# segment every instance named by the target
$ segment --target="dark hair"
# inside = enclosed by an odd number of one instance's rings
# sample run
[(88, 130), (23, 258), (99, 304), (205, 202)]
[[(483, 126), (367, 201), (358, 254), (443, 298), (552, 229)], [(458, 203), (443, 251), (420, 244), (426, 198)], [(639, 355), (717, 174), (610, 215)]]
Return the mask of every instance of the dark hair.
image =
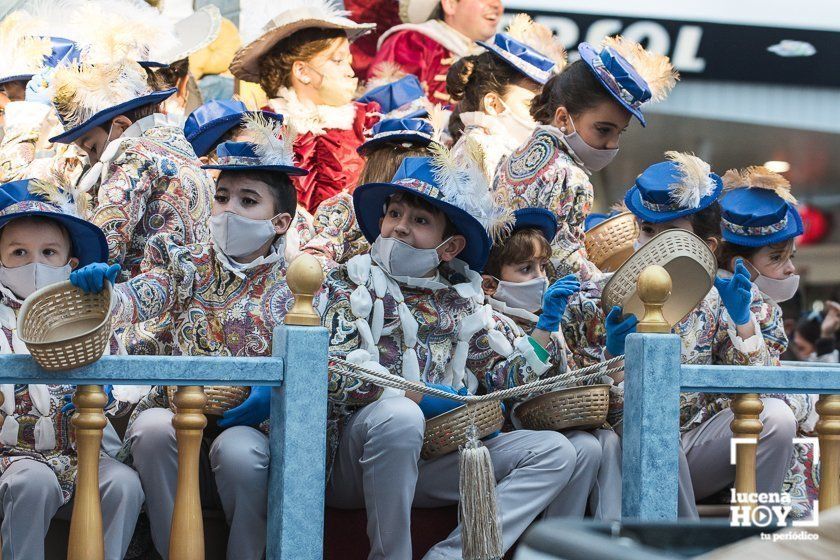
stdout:
[(184, 58), (174, 62), (167, 66), (150, 68), (146, 68), (147, 77), (147, 81), (150, 87), (156, 91), (160, 91), (173, 88), (177, 86), (178, 81), (187, 76), (189, 72), (189, 58)]
[(296, 32), (280, 41), (259, 59), (259, 81), (262, 88), (269, 97), (275, 97), (281, 87), (291, 87), (292, 68), (295, 61), (310, 61), (315, 56), (329, 47), (335, 39), (346, 37), (346, 32), (342, 30), (319, 28), (307, 28)]
[(8, 225), (16, 222), (27, 221), (40, 226), (51, 225), (59, 229), (63, 237), (68, 240), (70, 247), (68, 253), (70, 257), (78, 257), (74, 241), (71, 236), (70, 232), (62, 222), (54, 218), (38, 215), (28, 216), (23, 216), (12, 219), (5, 223), (3, 227), (0, 227), (0, 240), (2, 237), (3, 233)]
[(597, 79), (583, 61), (578, 60), (568, 65), (561, 73), (550, 78), (541, 91), (532, 101), (531, 114), (535, 120), (543, 124), (552, 124), (557, 107), (564, 106), (571, 115), (578, 115), (607, 101), (617, 103), (608, 91)]
[(693, 232), (704, 241), (713, 238), (717, 240), (719, 245), (722, 236), (721, 229), (721, 216), (719, 203), (715, 201), (708, 207), (687, 217), (692, 224)]
[(455, 111), (451, 115), (448, 128), (453, 140), (457, 142), (463, 131), (463, 124), (458, 116), (463, 112), (484, 111), (483, 100), (488, 93), (494, 93), (501, 97), (506, 93), (509, 86), (515, 85), (536, 91), (540, 90), (538, 84), (490, 52), (486, 51), (480, 54), (461, 58), (449, 68), (446, 78), (446, 88), (452, 102), (457, 103)]
[(228, 174), (234, 175), (239, 179), (246, 179), (266, 184), (269, 188), (274, 198), (274, 208), (275, 214), (279, 214), (286, 213), (294, 217), (296, 213), (297, 203), (297, 195), (296, 190), (289, 176), (286, 173), (263, 170), (222, 170), (220, 176)]
[[(552, 253), (550, 244), (539, 230), (531, 228), (517, 230), (501, 242), (494, 244), (490, 252), (487, 262), (484, 267), (483, 273), (501, 279), (502, 266), (510, 264), (514, 264), (534, 258), (539, 258), (545, 260), (549, 259)], [(539, 247), (535, 253), (535, 244)]]
[(445, 226), (443, 234), (443, 239), (456, 235), (462, 235), (456, 226), (442, 210), (425, 199), (417, 195), (403, 191), (399, 191), (389, 198), (386, 206), (392, 202), (401, 202), (413, 207), (430, 212), (434, 215), (443, 215), (445, 219)]
[(430, 155), (427, 148), (416, 144), (406, 144), (388, 142), (369, 150), (364, 154), (365, 162), (358, 181), (359, 185), (370, 183), (387, 182), (391, 181), (397, 170), (406, 157), (421, 157)]
[(796, 325), (795, 330), (800, 336), (813, 345), (821, 338), (821, 319), (810, 315), (800, 319)]
[[(764, 247), (760, 246), (753, 247), (740, 245), (726, 241), (722, 241), (719, 245), (717, 255), (719, 266), (730, 271), (730, 264), (733, 258), (740, 257), (746, 260), (750, 260)], [(784, 250), (793, 247), (793, 238), (767, 245), (775, 250)]]

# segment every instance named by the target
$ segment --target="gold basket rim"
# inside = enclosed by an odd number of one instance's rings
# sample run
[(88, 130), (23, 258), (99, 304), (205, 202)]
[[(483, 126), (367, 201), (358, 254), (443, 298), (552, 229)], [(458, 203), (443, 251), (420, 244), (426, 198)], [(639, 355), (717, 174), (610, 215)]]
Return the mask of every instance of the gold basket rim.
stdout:
[(608, 394), (611, 385), (607, 384), (596, 384), (592, 385), (581, 385), (573, 387), (566, 387), (538, 395), (522, 403), (518, 408), (521, 414), (523, 408), (531, 408), (531, 405), (537, 405), (550, 400), (576, 392), (589, 392), (598, 393), (606, 391)]
[(31, 308), (43, 297), (54, 292), (64, 291), (69, 287), (81, 291), (68, 280), (46, 286), (36, 291), (24, 300), (19, 311), (16, 328), (18, 336), (22, 342), (28, 346), (31, 345), (39, 346), (48, 345), (52, 346), (59, 345), (65, 345), (89, 337), (105, 326), (111, 321), (111, 303), (113, 288), (109, 281), (104, 280), (104, 290), (96, 295), (103, 295), (107, 298), (108, 304), (108, 309), (102, 320), (95, 326), (81, 333), (68, 338), (55, 341), (47, 342), (32, 340), (25, 337), (24, 322)]
[(490, 405), (495, 403), (501, 411), (501, 405), (499, 401), (493, 400), (489, 400), (487, 401), (483, 401), (471, 403), (464, 403), (439, 415), (426, 419), (426, 426), (428, 427), (429, 423), (433, 423), (433, 426), (437, 426), (445, 422), (448, 418), (452, 418), (465, 412), (467, 407), (480, 408), (478, 407), (490, 408)]
[(629, 211), (625, 211), (608, 218), (593, 227), (586, 232), (585, 233), (585, 238), (592, 237), (593, 238), (603, 230), (615, 225), (618, 221), (636, 221), (635, 215)]

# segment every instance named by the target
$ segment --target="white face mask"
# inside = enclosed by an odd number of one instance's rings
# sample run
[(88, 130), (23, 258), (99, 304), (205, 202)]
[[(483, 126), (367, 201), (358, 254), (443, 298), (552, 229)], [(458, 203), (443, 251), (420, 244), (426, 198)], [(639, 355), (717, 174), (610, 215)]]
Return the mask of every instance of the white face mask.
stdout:
[(548, 285), (548, 279), (544, 277), (539, 277), (523, 282), (511, 282), (499, 280), (497, 288), (495, 293), (492, 298), (503, 302), (508, 306), (513, 308), (522, 309), (531, 313), (537, 313), (541, 308), (544, 295)]
[(383, 270), (391, 276), (399, 277), (422, 278), (426, 277), (440, 265), (440, 259), (436, 251), (452, 238), (448, 238), (436, 247), (429, 249), (418, 249), (404, 242), (392, 237), (385, 237), (381, 235), (373, 242), (370, 253), (372, 260), (378, 264)]
[(514, 112), (501, 98), (500, 101), (505, 110), (496, 116), (514, 143), (521, 146), (533, 133), (536, 127), (536, 122), (529, 115), (527, 118)]
[(58, 267), (40, 263), (29, 263), (29, 264), (17, 267), (9, 268), (0, 264), (0, 282), (23, 300), (41, 288), (69, 279), (72, 268), (70, 264)]
[(218, 215), (211, 216), (209, 221), (212, 239), (218, 249), (227, 256), (233, 258), (241, 257), (252, 254), (278, 235), (273, 224), (273, 218), (268, 220), (256, 220), (241, 216), (235, 213), (226, 211)]
[(778, 303), (790, 300), (796, 293), (798, 289), (800, 279), (800, 275), (792, 275), (782, 279), (775, 279), (759, 274), (753, 281), (760, 290), (774, 301)]
[(619, 149), (599, 149), (591, 147), (578, 133), (570, 114), (569, 119), (573, 127), (575, 127), (575, 132), (571, 134), (564, 134), (562, 140), (565, 145), (583, 164), (585, 168), (591, 172), (597, 172), (608, 166), (618, 153)]

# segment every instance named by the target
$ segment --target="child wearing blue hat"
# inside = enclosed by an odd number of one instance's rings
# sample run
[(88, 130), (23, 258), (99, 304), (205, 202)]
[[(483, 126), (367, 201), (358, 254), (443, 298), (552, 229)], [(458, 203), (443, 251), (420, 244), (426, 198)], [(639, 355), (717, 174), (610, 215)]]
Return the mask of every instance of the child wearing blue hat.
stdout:
[[(777, 364), (788, 345), (780, 303), (792, 298), (797, 291), (799, 280), (793, 260), (795, 252), (795, 238), (803, 233), (803, 224), (796, 207), (796, 201), (790, 191), (790, 183), (784, 177), (761, 166), (753, 166), (745, 169), (728, 171), (723, 178), (725, 189), (720, 201), (722, 240), (718, 252), (719, 265), (727, 275), (745, 266), (760, 296), (753, 299), (750, 308), (757, 319), (770, 355), (770, 363)], [(793, 497), (791, 515), (797, 518), (810, 517), (812, 501), (818, 498), (818, 485), (809, 466), (813, 464), (813, 449), (809, 446), (797, 446), (793, 463), (784, 484)], [(814, 408), (818, 395), (780, 395), (791, 406), (798, 423), (800, 436), (812, 435), (815, 421)]]
[[(2, 510), (3, 558), (33, 560), (44, 559), (44, 542), (51, 519), (72, 498), (76, 480), (76, 453), (69, 412), (65, 406), (75, 387), (68, 385), (6, 384), (0, 386), (4, 398), (0, 410), (3, 422), (0, 432), (0, 506)], [(0, 340), (0, 354), (29, 354), (17, 334), (17, 315), (23, 302), (39, 289), (68, 279), (72, 269), (107, 258), (107, 247), (103, 233), (98, 227), (77, 217), (74, 202), (70, 195), (45, 182), (26, 179), (0, 185)], [(106, 559), (124, 558), (144, 499), (139, 477), (132, 469), (104, 453), (100, 459), (99, 475)], [(109, 352), (124, 353), (116, 337), (112, 337)], [(128, 405), (114, 407), (109, 413), (126, 413)], [(105, 443), (117, 437), (109, 424)], [(114, 390), (115, 396), (122, 397), (126, 392)]]
[[(328, 273), (322, 322), (331, 330), (330, 356), (453, 392), (491, 391), (538, 379), (537, 366), (544, 365), (530, 344), (521, 345), (503, 357), (478, 341), (486, 336), (512, 347), (516, 340), (497, 328), (490, 309), (484, 306), (480, 272), (488, 257), (492, 240), (488, 232), (503, 227), (505, 212), (492, 201), (478, 159), (455, 160), (446, 149), (435, 147), (433, 157), (406, 157), (391, 181), (361, 185), (353, 193), (358, 224), (371, 246), (371, 253), (356, 256)], [(438, 406), (441, 400), (356, 381), (333, 371), (329, 389), (330, 408), (327, 504), (341, 508), (366, 507), (372, 558), (411, 558), (410, 507), (432, 507), (459, 502), (458, 454), (420, 461), (425, 416), (434, 416), (458, 405)], [(497, 492), (504, 550), (508, 549), (543, 509), (568, 485), (575, 465), (575, 449), (561, 433), (538, 433), (520, 430), (484, 440), (499, 478)], [(461, 557), (461, 535), (458, 529), (428, 552), (426, 558)], [(559, 346), (549, 344), (548, 361), (557, 361)]]
[(584, 242), (584, 220), (590, 211), (594, 195), (589, 175), (606, 167), (618, 153), (619, 138), (634, 116), (645, 125), (641, 107), (649, 101), (664, 99), (675, 84), (677, 76), (667, 57), (647, 51), (636, 43), (620, 37), (606, 38), (600, 50), (584, 42), (579, 46), (580, 60), (568, 65), (563, 72), (551, 78), (532, 102), (531, 114), (539, 124), (525, 144), (511, 154), (498, 168), (493, 189), (505, 189), (517, 207), (542, 207), (554, 211), (561, 226), (553, 243), (552, 263), (558, 277), (570, 272), (579, 273), (584, 281), (600, 272), (587, 258)]
[(500, 161), (521, 145), (530, 137), (537, 125), (530, 113), (531, 102), (551, 76), (561, 72), (566, 64), (566, 52), (558, 38), (553, 37), (551, 30), (534, 22), (527, 14), (517, 14), (505, 32), (499, 33), (487, 42), (477, 42), (486, 49), (483, 53), (462, 58), (451, 67), (447, 74), (447, 91), (457, 105), (449, 123), (449, 132), (455, 142), (455, 152), (464, 147), (463, 137), (470, 137), (479, 142), (485, 153), (486, 173), (492, 178)]
[[(360, 184), (386, 182), (390, 180), (406, 157), (420, 157), (429, 155), (428, 146), (437, 140), (438, 134), (428, 120), (413, 117), (385, 119), (375, 124), (367, 141), (358, 148), (359, 152), (366, 160), (360, 176)], [(357, 225), (351, 192), (342, 192), (324, 201), (315, 213), (313, 220), (314, 234), (303, 250), (319, 258), (326, 268), (345, 262), (355, 255), (366, 253), (370, 250), (370, 246)], [(439, 110), (433, 107), (433, 113)]]
[[(292, 138), (287, 136), (277, 121), (269, 122), (258, 115), (246, 118), (246, 131), (250, 142), (225, 142), (219, 146), (215, 168), (220, 170), (210, 223), (212, 241), (184, 246), (174, 235), (154, 235), (148, 242), (144, 272), (117, 286), (112, 316), (115, 327), (147, 321), (169, 311), (175, 354), (222, 356), (270, 356), (273, 329), (282, 323), (294, 297), (285, 282), (287, 264), (284, 247), (296, 207), (296, 195), (289, 176), (307, 173), (293, 163)], [(217, 425), (225, 430), (210, 444), (209, 459), (218, 493), (204, 498), (220, 501), (231, 529), (227, 557), (261, 560), (266, 546), (267, 491), (269, 462), (267, 437), (260, 427), (267, 429), (270, 388), (251, 387), (250, 396), (240, 405), (225, 412)], [(153, 542), (160, 555), (167, 558), (177, 478), (177, 448), (169, 401), (165, 388), (157, 387), (138, 404), (127, 430), (122, 454), (137, 471), (145, 489)], [(71, 282), (85, 290), (101, 291), (104, 278), (114, 279), (119, 267), (97, 262), (72, 273)]]

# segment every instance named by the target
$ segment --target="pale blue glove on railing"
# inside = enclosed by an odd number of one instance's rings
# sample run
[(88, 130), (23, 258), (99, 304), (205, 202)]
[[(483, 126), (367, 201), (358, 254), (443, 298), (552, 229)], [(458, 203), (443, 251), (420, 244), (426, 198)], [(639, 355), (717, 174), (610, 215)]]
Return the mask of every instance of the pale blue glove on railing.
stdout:
[[(440, 415), (460, 406), (464, 403), (458, 401), (430, 395), (424, 393), (418, 405), (423, 413), (425, 418), (432, 418)], [(460, 391), (456, 391), (453, 387), (443, 384), (425, 383), (425, 386), (447, 392), (454, 395), (468, 395), (468, 390), (464, 386)]]
[(724, 279), (720, 277), (715, 278), (714, 284), (718, 291), (725, 308), (736, 325), (744, 325), (750, 321), (750, 306), (752, 298), (750, 274), (744, 264), (742, 259), (737, 259), (734, 275), (728, 279)]
[(104, 280), (108, 280), (113, 286), (121, 269), (120, 264), (108, 265), (105, 263), (92, 263), (71, 272), (70, 277), (70, 282), (75, 286), (87, 293), (96, 293), (101, 292), (104, 288)]
[[(72, 400), (73, 394), (68, 394), (63, 397), (66, 403), (60, 411), (67, 416), (75, 411), (75, 406)], [(107, 397), (107, 402), (104, 408), (107, 410), (115, 401), (112, 393), (113, 385), (103, 385), (103, 391)]]
[(247, 399), (240, 405), (224, 412), (221, 420), (218, 421), (218, 426), (222, 428), (226, 428), (239, 425), (252, 426), (258, 425), (269, 417), (270, 411), (271, 387), (267, 386), (252, 386), (251, 391)]
[(630, 314), (622, 319), (623, 312), (621, 308), (617, 306), (613, 306), (606, 318), (605, 324), (606, 330), (606, 349), (613, 357), (625, 354), (625, 342), (628, 335), (636, 332), (636, 328), (638, 321), (635, 315)]
[(573, 294), (580, 290), (580, 283), (575, 275), (570, 274), (555, 281), (546, 291), (543, 297), (542, 310), (536, 326), (537, 328), (547, 332), (555, 332), (559, 328), (562, 317), (568, 304), (569, 297)]

